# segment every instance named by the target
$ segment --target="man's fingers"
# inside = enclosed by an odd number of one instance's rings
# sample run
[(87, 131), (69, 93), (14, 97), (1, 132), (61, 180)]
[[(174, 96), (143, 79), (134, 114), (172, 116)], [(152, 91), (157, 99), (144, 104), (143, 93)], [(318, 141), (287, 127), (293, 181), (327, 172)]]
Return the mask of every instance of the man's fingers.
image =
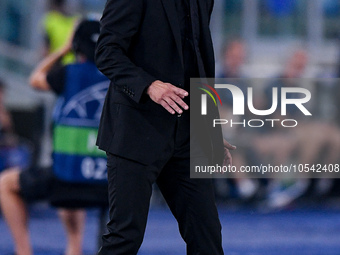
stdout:
[(178, 96), (183, 99), (185, 98), (185, 96), (181, 94), (178, 95)]
[(224, 146), (224, 147), (230, 150), (235, 150), (237, 147), (233, 145), (232, 145), (224, 139), (223, 138)]
[(175, 114), (175, 112), (169, 105), (166, 101), (162, 100), (160, 103), (169, 113), (174, 114)]
[(174, 102), (172, 98), (165, 98), (164, 100), (169, 106), (170, 104), (170, 107), (178, 113), (181, 114), (183, 113), (183, 110)]
[(189, 109), (188, 105), (178, 96), (177, 95), (173, 95), (172, 97), (171, 95), (171, 99), (174, 101), (184, 109), (187, 110)]
[(172, 86), (174, 87), (174, 91), (176, 95), (177, 93), (177, 95), (182, 97), (183, 98), (189, 95), (190, 94), (186, 91), (175, 86), (171, 85)]

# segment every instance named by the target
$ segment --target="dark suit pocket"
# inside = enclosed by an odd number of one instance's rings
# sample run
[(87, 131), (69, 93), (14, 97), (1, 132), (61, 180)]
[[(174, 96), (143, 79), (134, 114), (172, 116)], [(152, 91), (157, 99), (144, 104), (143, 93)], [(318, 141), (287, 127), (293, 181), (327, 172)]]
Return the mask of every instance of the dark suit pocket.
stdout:
[(119, 156), (139, 162), (143, 164), (149, 164), (159, 158), (162, 152), (167, 149), (170, 134), (171, 136), (171, 122), (168, 117), (166, 119), (153, 115), (148, 112), (141, 111), (132, 107), (124, 105), (120, 105), (119, 113), (115, 118), (115, 126), (114, 135), (110, 147), (110, 152)]
[(133, 100), (127, 96), (124, 92), (117, 90), (116, 89), (112, 95), (112, 103), (117, 104), (125, 105), (131, 107), (138, 109), (142, 111), (146, 111), (150, 110), (150, 100), (147, 95), (143, 95), (140, 103), (138, 103)]

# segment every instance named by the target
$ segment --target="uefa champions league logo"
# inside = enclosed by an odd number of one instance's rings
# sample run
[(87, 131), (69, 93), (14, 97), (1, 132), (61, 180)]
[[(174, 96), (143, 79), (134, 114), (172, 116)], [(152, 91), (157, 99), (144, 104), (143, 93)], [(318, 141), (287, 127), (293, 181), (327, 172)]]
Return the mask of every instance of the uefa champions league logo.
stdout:
[[(58, 117), (61, 123), (69, 125), (81, 125), (97, 127), (101, 114), (107, 90), (109, 86), (109, 81), (105, 81), (94, 85), (80, 92), (73, 96), (63, 108)], [(89, 111), (90, 106), (95, 109), (93, 111)], [(62, 106), (63, 101), (59, 102)]]

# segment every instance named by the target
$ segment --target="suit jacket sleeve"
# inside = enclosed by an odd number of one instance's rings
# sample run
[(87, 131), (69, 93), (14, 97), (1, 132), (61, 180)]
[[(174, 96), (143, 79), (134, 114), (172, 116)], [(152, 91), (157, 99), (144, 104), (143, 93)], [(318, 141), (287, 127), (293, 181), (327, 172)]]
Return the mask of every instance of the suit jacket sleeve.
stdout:
[(143, 11), (143, 0), (135, 0), (131, 1), (125, 0), (108, 0), (105, 7), (101, 21), (101, 30), (96, 49), (96, 62), (98, 69), (110, 79), (116, 87), (125, 93), (131, 98), (138, 103), (140, 100), (146, 88), (156, 79), (141, 68), (135, 65), (128, 56), (129, 48), (132, 42), (134, 36), (138, 31), (142, 21)]
[(210, 23), (211, 17), (213, 10), (214, 4), (214, 0), (212, 0), (210, 1), (209, 12), (209, 25)]

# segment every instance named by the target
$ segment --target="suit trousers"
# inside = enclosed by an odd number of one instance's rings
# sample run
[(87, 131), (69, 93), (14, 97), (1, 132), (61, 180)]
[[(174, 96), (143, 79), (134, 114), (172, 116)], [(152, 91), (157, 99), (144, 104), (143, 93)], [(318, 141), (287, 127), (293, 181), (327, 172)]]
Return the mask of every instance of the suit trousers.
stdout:
[[(152, 191), (152, 185), (156, 182), (172, 213), (178, 222), (180, 234), (186, 243), (188, 255), (223, 255), (221, 231), (221, 227), (214, 198), (212, 179), (190, 179), (190, 145), (188, 116), (183, 116), (178, 118), (174, 134), (173, 139), (167, 151), (163, 153), (162, 157), (151, 165), (146, 165), (108, 153), (108, 181), (110, 209), (109, 213), (110, 219), (107, 225), (108, 233), (103, 236), (103, 243), (98, 255), (136, 255), (143, 241), (149, 208), (150, 199)], [(207, 159), (203, 157), (195, 157), (194, 160), (201, 164), (207, 163)]]

